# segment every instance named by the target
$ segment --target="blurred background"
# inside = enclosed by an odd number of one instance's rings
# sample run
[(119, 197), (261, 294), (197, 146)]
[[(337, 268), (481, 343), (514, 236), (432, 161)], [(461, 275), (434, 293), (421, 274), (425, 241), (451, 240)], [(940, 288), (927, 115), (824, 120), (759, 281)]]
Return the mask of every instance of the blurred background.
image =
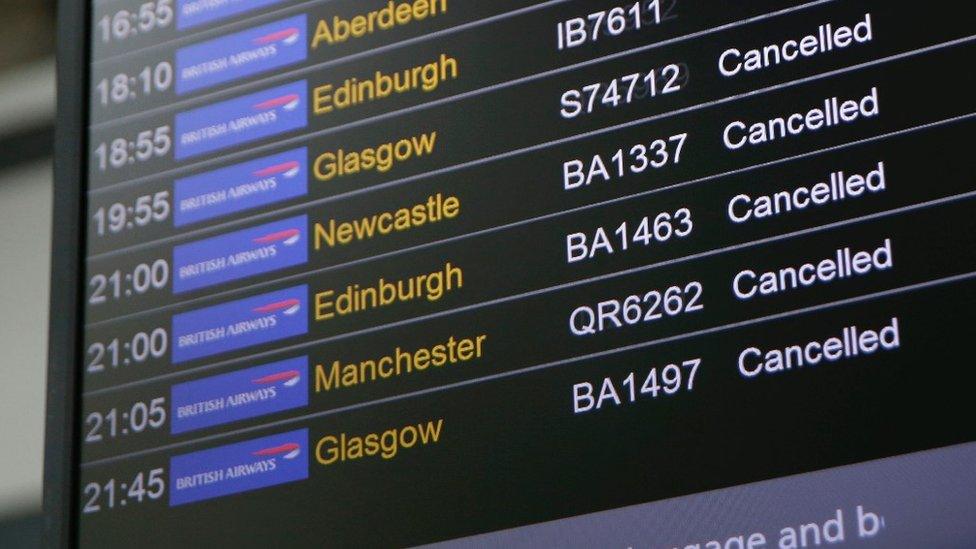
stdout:
[(53, 0), (0, 0), (0, 8), (7, 36), (0, 44), (0, 437), (3, 447), (0, 457), (0, 548), (37, 546), (40, 542), (48, 300), (52, 181), (51, 152), (55, 114), (54, 21), (55, 4)]

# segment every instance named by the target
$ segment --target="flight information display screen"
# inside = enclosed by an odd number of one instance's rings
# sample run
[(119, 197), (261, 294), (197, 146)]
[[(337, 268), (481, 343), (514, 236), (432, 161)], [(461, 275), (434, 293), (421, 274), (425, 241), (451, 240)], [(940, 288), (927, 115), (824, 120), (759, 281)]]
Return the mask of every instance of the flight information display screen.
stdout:
[(84, 307), (76, 432), (75, 538), (87, 547), (409, 546), (443, 542), (475, 546), (578, 546), (716, 549), (834, 545), (958, 547), (976, 543), (976, 434), (970, 376), (976, 320), (976, 44), (972, 20), (951, 3), (903, 4), (880, 0), (697, 2), (662, 0), (94, 0), (89, 7), (86, 125)]

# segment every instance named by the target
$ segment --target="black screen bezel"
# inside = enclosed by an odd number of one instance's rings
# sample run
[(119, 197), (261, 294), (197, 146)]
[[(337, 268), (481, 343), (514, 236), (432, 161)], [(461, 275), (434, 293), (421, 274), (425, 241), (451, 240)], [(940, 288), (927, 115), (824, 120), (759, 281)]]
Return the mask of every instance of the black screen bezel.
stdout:
[(82, 0), (59, 0), (57, 7), (57, 110), (53, 156), (53, 204), (46, 410), (43, 509), (43, 546), (48, 547), (70, 547), (76, 544), (76, 503), (78, 440), (77, 420), (78, 416), (83, 331), (82, 284), (86, 231), (85, 216), (87, 180), (86, 169), (88, 82), (90, 23), (90, 3)]

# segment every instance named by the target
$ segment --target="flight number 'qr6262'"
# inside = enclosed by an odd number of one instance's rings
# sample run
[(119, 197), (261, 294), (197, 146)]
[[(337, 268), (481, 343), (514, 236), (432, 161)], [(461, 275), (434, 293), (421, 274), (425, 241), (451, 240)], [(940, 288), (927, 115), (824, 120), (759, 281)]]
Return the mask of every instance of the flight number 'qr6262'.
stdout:
[(685, 284), (671, 286), (662, 290), (653, 290), (640, 294), (633, 294), (625, 297), (602, 300), (595, 305), (583, 305), (575, 308), (569, 316), (569, 329), (574, 336), (588, 336), (636, 325), (656, 323), (665, 319), (691, 314), (704, 309), (702, 284), (697, 281), (691, 281)]

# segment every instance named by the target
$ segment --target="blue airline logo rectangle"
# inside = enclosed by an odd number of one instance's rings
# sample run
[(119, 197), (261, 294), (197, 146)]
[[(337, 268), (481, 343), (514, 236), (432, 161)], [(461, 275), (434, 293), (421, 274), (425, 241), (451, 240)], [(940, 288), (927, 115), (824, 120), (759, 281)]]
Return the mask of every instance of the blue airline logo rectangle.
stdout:
[(308, 440), (308, 428), (177, 456), (170, 457), (170, 498), (169, 503), (171, 507), (307, 479), (309, 471)]
[(174, 385), (171, 389), (171, 433), (177, 434), (307, 406), (308, 402), (308, 358), (303, 356), (238, 371)]
[(307, 123), (307, 82), (302, 80), (180, 113), (175, 116), (175, 159), (180, 160), (220, 150), (305, 127)]
[(307, 167), (307, 150), (305, 147), (176, 180), (174, 184), (174, 226), (179, 227), (306, 195), (308, 191)]
[(300, 285), (294, 287), (175, 315), (172, 319), (172, 337), (174, 342), (171, 359), (174, 364), (301, 335), (308, 333), (308, 285)]
[(282, 2), (284, 0), (177, 0), (177, 11), (176, 26), (177, 30), (182, 30), (231, 17), (235, 15)]
[(303, 215), (173, 247), (173, 293), (177, 294), (228, 282), (307, 263), (308, 259), (308, 243), (307, 239), (308, 223), (307, 216)]
[(175, 88), (177, 95), (181, 95), (301, 62), (307, 58), (306, 31), (307, 24), (305, 14), (279, 21), (178, 49), (175, 54), (176, 77)]

